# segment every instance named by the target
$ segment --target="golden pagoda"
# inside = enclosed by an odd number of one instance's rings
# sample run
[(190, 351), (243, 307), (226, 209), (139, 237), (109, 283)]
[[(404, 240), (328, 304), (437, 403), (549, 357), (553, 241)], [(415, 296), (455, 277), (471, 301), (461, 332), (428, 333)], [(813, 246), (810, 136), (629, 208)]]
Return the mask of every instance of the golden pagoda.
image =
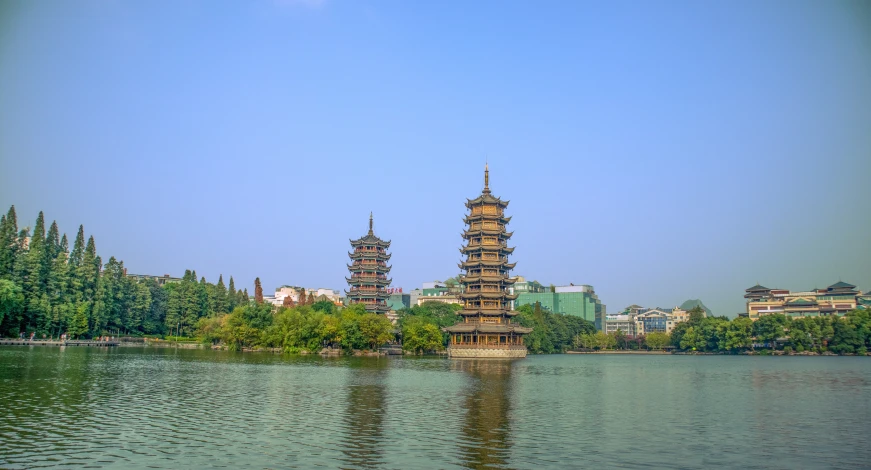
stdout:
[(511, 218), (503, 214), (509, 203), (491, 195), (489, 187), (489, 170), (485, 164), (484, 187), (481, 195), (465, 203), (470, 212), (463, 221), (468, 225), (463, 235), (466, 245), (459, 250), (466, 258), (459, 266), (466, 273), (461, 276), (463, 309), (459, 313), (463, 321), (443, 330), (451, 334), (448, 355), (453, 358), (513, 358), (524, 357), (528, 353), (522, 337), (531, 332), (533, 328), (523, 327), (511, 320), (519, 313), (511, 310), (511, 301), (517, 297), (507, 291), (515, 281), (509, 278), (509, 273), (516, 264), (508, 262), (508, 257), (515, 249), (507, 244), (512, 234), (505, 229)]

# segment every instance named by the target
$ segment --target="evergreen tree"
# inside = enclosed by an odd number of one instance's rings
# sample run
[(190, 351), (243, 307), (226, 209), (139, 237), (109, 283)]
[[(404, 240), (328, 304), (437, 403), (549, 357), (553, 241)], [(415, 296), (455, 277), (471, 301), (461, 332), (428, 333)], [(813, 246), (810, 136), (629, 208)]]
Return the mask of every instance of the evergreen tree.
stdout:
[(313, 293), (311, 292), (309, 292), (308, 297), (306, 303), (306, 305), (312, 305), (315, 303), (315, 299)]
[(73, 248), (70, 255), (70, 265), (74, 270), (79, 267), (82, 263), (85, 251), (84, 238), (84, 234), (83, 225), (80, 225), (74, 242)]
[(139, 332), (143, 330), (144, 323), (148, 317), (151, 309), (152, 298), (149, 284), (145, 281), (129, 282), (130, 294), (128, 308), (128, 317), (126, 327), (127, 332)]
[(46, 239), (46, 253), (49, 265), (51, 263), (60, 251), (60, 235), (56, 221), (53, 221), (49, 229)]
[(68, 239), (66, 234), (63, 234), (60, 243), (60, 250), (58, 250), (67, 254), (67, 260), (69, 257), (69, 248)]
[(69, 268), (67, 260), (68, 253), (64, 250), (58, 253), (52, 264), (52, 267), (48, 278), (47, 289), (51, 306), (51, 336), (55, 336), (67, 328), (71, 322), (74, 311), (70, 289)]
[(229, 282), (227, 299), (226, 303), (228, 312), (232, 312), (235, 308), (238, 301), (233, 278), (231, 275)]
[(13, 274), (14, 265), (17, 254), (19, 244), (17, 238), (18, 232), (17, 217), (14, 205), (12, 205), (0, 225), (0, 278), (11, 279)]
[(246, 287), (244, 289), (242, 297), (242, 301), (243, 305), (248, 305), (249, 301), (250, 303), (249, 295)]
[(222, 275), (219, 274), (219, 278), (217, 283), (212, 291), (213, 292), (210, 304), (212, 314), (219, 313), (228, 313), (227, 304), (227, 299), (228, 293), (223, 280)]
[(308, 305), (307, 304), (306, 289), (302, 288), (301, 287), (301, 291), (299, 295), (299, 305), (302, 306)]
[(261, 283), (259, 278), (258, 276), (255, 280), (255, 301), (258, 305), (263, 303), (263, 293)]
[(291, 296), (289, 295), (288, 295), (283, 299), (282, 306), (286, 308), (291, 308), (295, 306), (294, 302)]
[(166, 322), (168, 294), (169, 288), (160, 287), (156, 280), (152, 279), (145, 282), (150, 294), (150, 304), (148, 313), (143, 322), (142, 329), (145, 334), (157, 334), (166, 331)]

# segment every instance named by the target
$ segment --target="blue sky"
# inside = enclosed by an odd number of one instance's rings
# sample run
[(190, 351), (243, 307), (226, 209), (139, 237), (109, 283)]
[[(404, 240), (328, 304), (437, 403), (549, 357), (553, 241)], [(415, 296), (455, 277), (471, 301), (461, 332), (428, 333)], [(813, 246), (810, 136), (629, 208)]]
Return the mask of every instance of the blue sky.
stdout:
[(871, 290), (871, 7), (859, 1), (437, 2), (298, 0), (270, 1), (38, 1), (5, 1), (0, 8), (0, 204), (17, 206), (21, 225), (31, 224), (40, 209), (72, 236), (80, 222), (96, 238), (99, 254), (123, 259), (130, 272), (180, 275), (190, 267), (214, 282), (220, 272), (250, 289), (258, 275), (268, 290), (283, 284), (343, 288), (349, 239), (365, 234), (369, 211), (374, 211), (376, 234), (392, 240), (394, 286), (408, 288), (457, 274), (465, 198), (480, 193), (484, 160), (489, 160), (493, 193), (511, 201), (517, 274), (548, 284), (592, 284), (610, 312), (633, 303), (665, 307), (699, 297), (718, 314), (733, 315), (743, 309), (743, 289), (757, 283), (796, 290), (823, 287), (841, 279)]

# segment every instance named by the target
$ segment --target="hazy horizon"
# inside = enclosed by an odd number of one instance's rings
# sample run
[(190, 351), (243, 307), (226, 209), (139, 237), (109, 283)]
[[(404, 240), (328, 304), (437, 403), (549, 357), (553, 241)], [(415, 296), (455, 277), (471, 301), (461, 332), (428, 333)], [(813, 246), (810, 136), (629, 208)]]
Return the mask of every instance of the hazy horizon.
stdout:
[(744, 309), (744, 289), (757, 283), (795, 291), (822, 288), (841, 280), (871, 291), (871, 184), (871, 7), (862, 2), (771, 1), (718, 3), (668, 2), (465, 3), (343, 2), (327, 0), (265, 0), (248, 2), (4, 2), (0, 7), (0, 210), (16, 205), (19, 227), (32, 226), (40, 209), (71, 238), (82, 223), (104, 261), (115, 255), (133, 273), (180, 276), (188, 268), (214, 282), (220, 273), (251, 293), (257, 276), (268, 293), (283, 284), (344, 289), (350, 239), (365, 235), (372, 210), (376, 234), (391, 241), (394, 286), (408, 290), (458, 274), (465, 199), (480, 195), (486, 159), (493, 193), (510, 202), (514, 274), (549, 285), (590, 284), (611, 313), (630, 305), (669, 307), (700, 298), (715, 314), (733, 316)]

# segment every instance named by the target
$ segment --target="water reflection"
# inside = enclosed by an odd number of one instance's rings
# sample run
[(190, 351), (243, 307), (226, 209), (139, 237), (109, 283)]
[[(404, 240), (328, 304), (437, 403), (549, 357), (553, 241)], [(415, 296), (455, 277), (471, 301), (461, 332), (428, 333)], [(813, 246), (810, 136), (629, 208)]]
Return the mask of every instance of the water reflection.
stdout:
[(464, 371), (471, 378), (462, 405), (465, 415), (462, 431), (463, 437), (460, 444), (461, 460), (466, 467), (477, 469), (491, 469), (508, 468), (508, 455), (511, 447), (509, 414), (511, 410), (511, 374), (512, 360), (478, 360), (470, 359), (453, 361), (452, 368)]
[(384, 464), (383, 450), (385, 446), (383, 432), (386, 409), (385, 384), (388, 372), (388, 359), (374, 360), (365, 358), (361, 360), (354, 360), (348, 365), (354, 370), (348, 376), (346, 408), (343, 418), (344, 439), (341, 446), (344, 457), (343, 461), (353, 468), (375, 468)]

